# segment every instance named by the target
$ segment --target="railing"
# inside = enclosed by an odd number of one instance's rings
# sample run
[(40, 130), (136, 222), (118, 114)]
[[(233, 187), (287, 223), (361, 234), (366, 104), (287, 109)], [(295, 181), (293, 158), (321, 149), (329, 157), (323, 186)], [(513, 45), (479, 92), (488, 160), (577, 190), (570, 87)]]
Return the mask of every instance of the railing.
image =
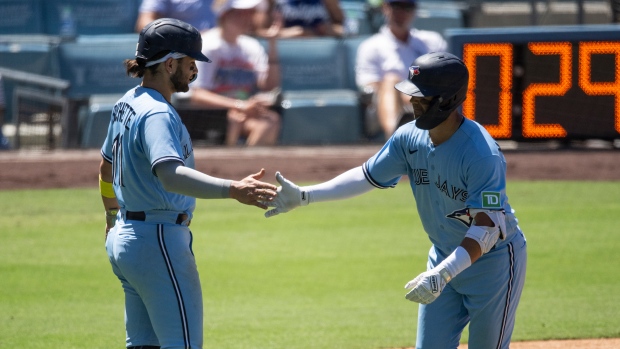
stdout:
[(12, 89), (12, 93), (10, 97), (12, 101), (12, 119), (15, 125), (13, 134), (14, 138), (13, 147), (19, 148), (25, 145), (50, 149), (60, 146), (66, 148), (71, 144), (71, 137), (78, 133), (69, 117), (69, 103), (64, 94), (70, 85), (68, 81), (41, 75), (1, 68), (0, 75), (4, 81), (16, 83), (16, 87)]

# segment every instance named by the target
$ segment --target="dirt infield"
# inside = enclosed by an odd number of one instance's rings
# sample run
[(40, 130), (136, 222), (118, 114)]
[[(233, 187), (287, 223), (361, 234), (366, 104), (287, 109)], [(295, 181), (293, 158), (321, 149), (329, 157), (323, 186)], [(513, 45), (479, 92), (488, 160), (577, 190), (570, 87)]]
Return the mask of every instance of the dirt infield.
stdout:
[[(268, 175), (265, 180), (275, 182), (273, 175), (276, 171), (280, 171), (293, 181), (321, 181), (329, 179), (353, 167), (360, 165), (380, 148), (380, 144), (342, 147), (285, 147), (263, 148), (195, 148), (196, 169), (216, 177), (240, 179), (265, 167)], [(0, 190), (25, 189), (97, 187), (98, 168), (101, 157), (97, 150), (76, 150), (74, 151), (30, 152), (0, 152)], [(620, 180), (620, 150), (554, 150), (538, 151), (506, 150), (505, 154), (508, 166), (507, 175), (509, 180), (611, 180), (616, 181)], [(580, 340), (525, 342), (515, 342), (510, 346), (515, 349), (603, 349), (620, 348), (620, 339)], [(458, 349), (466, 349), (467, 345), (461, 345)]]
[[(616, 349), (620, 348), (620, 339), (581, 339), (577, 340), (558, 340), (542, 341), (520, 342), (515, 342), (511, 343), (511, 349)], [(462, 345), (457, 348), (460, 349), (467, 349), (468, 345)]]
[[(380, 144), (362, 146), (332, 147), (285, 147), (263, 148), (195, 148), (196, 165), (197, 169), (213, 176), (235, 179), (240, 179), (265, 167), (268, 174), (267, 181), (273, 181), (273, 173), (278, 170), (294, 181), (321, 181), (329, 179), (350, 168), (360, 165), (380, 148)], [(63, 188), (78, 187), (93, 187), (97, 185), (98, 168), (101, 157), (97, 150), (72, 150), (67, 151), (33, 152), (19, 151), (0, 152), (0, 190), (15, 189)], [(595, 150), (515, 151), (505, 150), (508, 167), (507, 174), (509, 180), (620, 180), (620, 150)]]

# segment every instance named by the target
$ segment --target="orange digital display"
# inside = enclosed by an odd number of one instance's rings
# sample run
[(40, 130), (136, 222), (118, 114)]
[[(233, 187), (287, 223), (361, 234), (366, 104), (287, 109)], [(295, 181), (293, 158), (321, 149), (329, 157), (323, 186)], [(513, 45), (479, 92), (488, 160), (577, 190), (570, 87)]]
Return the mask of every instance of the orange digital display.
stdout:
[(463, 53), (463, 60), (470, 71), (470, 76), (467, 97), (463, 105), (463, 112), (466, 117), (473, 118), (476, 114), (476, 74), (471, 73), (477, 71), (477, 57), (482, 56), (497, 56), (500, 60), (498, 78), (499, 76), (499, 97), (498, 124), (494, 125), (486, 124), (485, 127), (494, 138), (510, 138), (512, 130), (512, 65), (512, 59), (513, 53), (511, 44), (466, 44)]
[[(579, 85), (584, 92), (589, 95), (610, 95), (614, 96), (614, 122), (615, 130), (620, 134), (620, 42), (582, 42), (579, 49), (580, 55), (579, 59), (583, 70), (579, 76)], [(596, 54), (610, 54), (614, 55), (615, 65), (613, 82), (592, 82), (592, 56)]]
[(471, 119), (477, 119), (496, 139), (548, 139), (575, 138), (602, 138), (607, 139), (620, 138), (620, 41), (543, 41), (524, 43), (498, 42), (486, 43), (465, 43), (462, 47), (462, 57), (470, 72), (469, 90), (463, 109), (464, 115)]

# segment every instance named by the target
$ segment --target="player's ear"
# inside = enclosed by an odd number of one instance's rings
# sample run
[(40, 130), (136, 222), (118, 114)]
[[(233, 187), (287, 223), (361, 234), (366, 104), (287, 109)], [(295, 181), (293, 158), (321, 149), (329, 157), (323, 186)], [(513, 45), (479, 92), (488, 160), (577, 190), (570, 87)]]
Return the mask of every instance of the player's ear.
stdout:
[(170, 57), (164, 62), (165, 70), (170, 74), (172, 74), (175, 68), (175, 64), (178, 64), (178, 62), (176, 62), (176, 60)]

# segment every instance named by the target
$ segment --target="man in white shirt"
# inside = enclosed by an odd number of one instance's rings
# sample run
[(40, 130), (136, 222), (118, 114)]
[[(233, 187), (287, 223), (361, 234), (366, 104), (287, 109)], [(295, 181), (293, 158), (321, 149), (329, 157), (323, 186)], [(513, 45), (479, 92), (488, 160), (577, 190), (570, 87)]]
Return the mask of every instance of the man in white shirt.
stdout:
[(248, 35), (252, 27), (252, 20), (257, 7), (261, 5), (261, 0), (224, 0), (216, 2), (213, 9), (218, 18), (218, 26), (202, 34), (203, 44), (202, 52), (213, 61), (207, 64), (197, 63), (198, 71), (197, 81), (192, 88), (191, 99), (192, 104), (206, 108), (227, 109), (226, 145), (235, 146), (241, 143), (247, 146), (271, 146), (277, 143), (281, 124), (280, 115), (271, 108), (274, 102), (270, 96), (280, 85), (280, 74), (276, 40), (280, 29), (280, 25), (274, 25), (267, 31), (267, 50), (254, 38)]
[(418, 0), (384, 0), (382, 8), (386, 23), (376, 34), (361, 43), (357, 51), (356, 74), (356, 82), (359, 88), (366, 93), (371, 101), (367, 108), (367, 131), (371, 136), (379, 130), (373, 130), (372, 123), (378, 123), (386, 139), (390, 137), (399, 125), (404, 114), (410, 112), (410, 105), (406, 95), (401, 94), (394, 88), (395, 84), (407, 78), (408, 66), (419, 56), (432, 52), (445, 51), (448, 45), (439, 33), (412, 28)]

